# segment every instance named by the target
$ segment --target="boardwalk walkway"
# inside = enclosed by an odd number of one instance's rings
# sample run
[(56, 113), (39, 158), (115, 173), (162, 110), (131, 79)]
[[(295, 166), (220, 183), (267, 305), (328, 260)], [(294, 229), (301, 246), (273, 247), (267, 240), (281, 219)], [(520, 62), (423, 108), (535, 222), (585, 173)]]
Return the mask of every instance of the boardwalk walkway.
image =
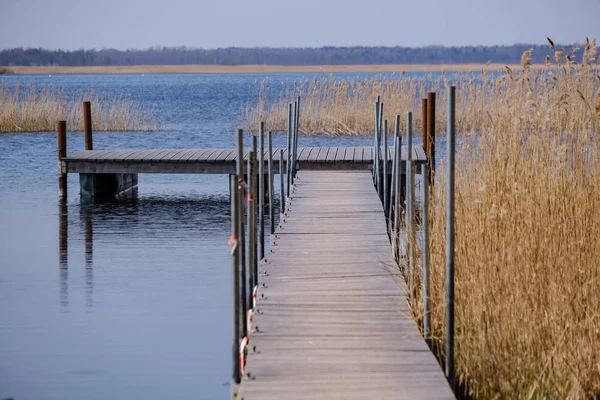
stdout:
[(367, 172), (321, 172), (300, 170), (288, 209), (276, 232), (271, 248), (260, 268), (260, 282), (253, 324), (258, 330), (251, 334), (248, 359), (238, 397), (246, 400), (263, 399), (450, 399), (454, 397), (440, 367), (421, 336), (406, 303), (406, 285), (400, 277), (391, 253), (382, 206), (373, 187), (371, 174)]

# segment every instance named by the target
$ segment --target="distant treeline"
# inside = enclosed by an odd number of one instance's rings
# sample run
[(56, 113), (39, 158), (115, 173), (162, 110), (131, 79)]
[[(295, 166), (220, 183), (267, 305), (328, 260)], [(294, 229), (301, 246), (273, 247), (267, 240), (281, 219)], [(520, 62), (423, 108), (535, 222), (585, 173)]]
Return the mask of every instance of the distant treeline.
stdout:
[[(38, 48), (13, 48), (0, 51), (0, 66), (84, 66), (169, 65), (201, 64), (230, 65), (258, 64), (267, 65), (347, 65), (370, 64), (441, 64), (496, 63), (515, 64), (519, 63), (523, 52), (533, 48), (532, 63), (544, 63), (547, 54), (551, 57), (553, 53), (548, 45), (515, 44), (510, 46), (475, 46), (453, 47), (432, 46), (415, 48), (407, 47), (331, 47), (309, 48), (240, 48), (236, 47), (213, 49), (204, 49), (181, 47), (155, 47), (143, 50), (119, 50), (113, 49), (64, 51)], [(581, 62), (582, 48), (574, 53), (576, 62)], [(571, 52), (573, 46), (563, 46), (557, 45), (556, 48), (564, 47), (566, 53)]]

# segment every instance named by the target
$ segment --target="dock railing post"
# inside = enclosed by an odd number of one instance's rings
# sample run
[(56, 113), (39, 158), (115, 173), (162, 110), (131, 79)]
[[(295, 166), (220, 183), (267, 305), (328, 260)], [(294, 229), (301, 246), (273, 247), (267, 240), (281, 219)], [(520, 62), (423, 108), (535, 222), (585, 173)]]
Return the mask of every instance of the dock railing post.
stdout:
[(91, 101), (83, 101), (83, 114), (84, 134), (85, 150), (93, 150), (92, 127), (91, 105)]
[(273, 166), (273, 156), (272, 137), (272, 133), (270, 130), (268, 133), (268, 188), (269, 210), (269, 214), (270, 234), (273, 235), (275, 230), (274, 219), (274, 201), (273, 197), (274, 193), (273, 184), (274, 184), (273, 173), (274, 175)]
[(427, 131), (428, 137), (428, 152), (427, 157), (430, 163), (429, 173), (430, 185), (434, 185), (435, 181), (435, 172), (436, 168), (435, 161), (435, 153), (436, 131), (436, 94), (437, 93), (433, 92), (428, 93), (427, 102), (428, 109), (427, 114), (428, 127)]
[(427, 162), (421, 164), (421, 173), (423, 185), (422, 202), (422, 229), (423, 233), (422, 242), (422, 253), (423, 275), (423, 324), (424, 340), (430, 340), (430, 322), (429, 299), (429, 279), (429, 265), (430, 261), (429, 246), (429, 181), (428, 183), (429, 168)]
[(382, 159), (381, 155), (382, 151), (381, 151), (383, 131), (382, 133), (383, 126), (383, 122), (384, 104), (382, 101), (380, 104), (380, 109), (378, 117), (379, 117), (379, 122), (378, 145), (377, 151), (378, 157), (378, 194), (380, 198), (383, 196), (382, 189), (383, 191), (382, 183), (383, 185), (382, 178), (382, 162), (381, 164)]
[(394, 197), (396, 181), (396, 165), (397, 161), (396, 154), (397, 141), (397, 137), (395, 134), (393, 137), (394, 141), (392, 159), (392, 168), (390, 173), (391, 177), (391, 183), (390, 187), (388, 191), (389, 194), (388, 205), (389, 208), (387, 216), (387, 225), (392, 247), (393, 249), (393, 221), (394, 223), (393, 214), (395, 213), (394, 206)]
[(261, 121), (260, 125), (259, 134), (258, 166), (258, 227), (258, 260), (262, 260), (264, 257), (265, 242), (264, 241), (264, 220), (265, 198), (264, 152), (264, 122)]
[(280, 186), (280, 221), (285, 211), (285, 204), (286, 198), (285, 200), (284, 183), (285, 176), (284, 171), (284, 155), (283, 157), (284, 150), (280, 148), (279, 153), (279, 164)]
[(58, 143), (58, 178), (59, 198), (67, 198), (67, 173), (63, 171), (62, 159), (67, 156), (66, 124), (66, 121), (58, 121), (57, 129)]
[(240, 189), (238, 189), (237, 176), (230, 174), (230, 196), (231, 218), (231, 234), (230, 241), (233, 271), (233, 322), (232, 355), (232, 396), (235, 396), (237, 392), (237, 384), (239, 384), (241, 379), (241, 371), (239, 345), (240, 343), (241, 320), (245, 319), (240, 308), (241, 301), (240, 282), (240, 257), (239, 238), (240, 234), (239, 229), (239, 209)]
[(455, 217), (454, 213), (455, 209), (454, 205), (455, 195), (455, 89), (455, 85), (448, 88), (447, 144), (448, 164), (447, 186), (446, 237), (446, 344), (445, 353), (446, 359), (445, 372), (452, 388), (454, 388), (455, 380), (454, 347), (454, 256), (454, 238), (455, 233), (454, 228)]
[(399, 234), (400, 227), (401, 207), (401, 170), (402, 160), (401, 156), (402, 140), (400, 133), (400, 115), (396, 115), (396, 127), (395, 132), (397, 141), (397, 145), (395, 157), (397, 157), (396, 167), (396, 177), (394, 207), (395, 209), (394, 220), (395, 235), (394, 233), (395, 249), (395, 256), (398, 261), (399, 259), (399, 247), (400, 243)]
[(257, 283), (257, 276), (255, 275), (256, 241), (256, 216), (255, 191), (254, 193), (255, 181), (254, 159), (256, 156), (256, 136), (252, 136), (252, 146), (247, 161), (247, 175), (248, 179), (247, 186), (247, 216), (248, 238), (248, 251), (247, 249), (248, 268), (250, 279), (250, 284), (248, 296), (248, 309), (253, 309), (253, 295), (254, 289)]
[(379, 172), (379, 166), (378, 161), (379, 155), (377, 151), (378, 147), (379, 136), (379, 110), (380, 98), (378, 95), (375, 105), (375, 131), (374, 135), (373, 158), (373, 172), (374, 186), (379, 194), (379, 178), (378, 180)]
[(238, 232), (237, 238), (238, 242), (238, 255), (239, 265), (238, 269), (240, 276), (240, 306), (243, 317), (241, 322), (242, 332), (247, 332), (247, 320), (245, 317), (248, 309), (247, 296), (247, 280), (245, 255), (246, 239), (244, 216), (245, 215), (244, 196), (245, 188), (247, 187), (244, 183), (244, 166), (243, 162), (244, 158), (243, 129), (239, 129), (237, 135), (237, 146), (236, 169), (238, 188), (237, 214)]
[(415, 251), (414, 246), (415, 242), (414, 233), (414, 177), (412, 172), (413, 168), (412, 155), (412, 112), (407, 112), (407, 149), (406, 174), (406, 178), (407, 182), (406, 186), (407, 210), (406, 214), (407, 218), (407, 252), (409, 271), (409, 282), (410, 300), (414, 300), (414, 286), (415, 278), (414, 274), (415, 270)]
[(287, 146), (286, 167), (285, 165), (287, 184), (287, 189), (286, 193), (288, 198), (290, 196), (291, 180), (291, 175), (290, 166), (292, 154), (291, 155), (292, 147), (291, 149), (292, 139), (292, 105), (290, 102), (288, 105), (288, 118), (287, 141)]
[(294, 175), (294, 179), (296, 178), (297, 170), (298, 151), (299, 135), (299, 130), (300, 108), (300, 96), (297, 96), (296, 105), (295, 129), (294, 154), (293, 171)]
[(387, 118), (384, 122), (383, 137), (383, 198), (384, 216), (389, 212), (388, 201), (388, 152), (387, 154), (388, 148), (388, 123)]

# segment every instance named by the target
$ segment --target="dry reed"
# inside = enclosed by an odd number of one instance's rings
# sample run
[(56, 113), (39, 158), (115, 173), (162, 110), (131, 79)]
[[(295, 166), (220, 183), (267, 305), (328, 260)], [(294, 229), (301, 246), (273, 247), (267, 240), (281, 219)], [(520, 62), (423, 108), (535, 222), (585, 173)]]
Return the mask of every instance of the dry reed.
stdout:
[[(484, 99), (462, 87), (457, 96), (465, 106), (465, 98), (475, 103), (466, 110), (479, 109), (486, 119), (486, 124), (473, 123), (478, 127), (476, 134), (463, 133), (459, 139), (456, 175), (456, 242), (455, 247), (456, 321), (456, 363), (458, 380), (473, 398), (552, 398), (587, 399), (600, 397), (600, 203), (600, 141), (597, 135), (599, 114), (591, 108), (600, 79), (590, 64), (575, 65), (557, 49), (559, 65), (539, 73), (526, 67), (521, 75), (508, 72), (487, 88), (490, 97)], [(442, 358), (445, 327), (445, 167), (438, 169), (431, 213), (431, 316), (433, 337)], [(417, 295), (412, 307), (418, 321), (422, 316), (421, 286), (416, 286)], [(476, 121), (479, 117), (463, 110), (463, 118), (469, 117)]]
[(0, 87), (0, 132), (43, 132), (54, 131), (58, 120), (66, 120), (68, 129), (72, 131), (83, 131), (83, 118), (82, 101), (87, 100), (91, 101), (92, 113), (92, 126), (95, 131), (133, 131), (146, 130), (151, 131), (159, 128), (159, 123), (157, 119), (146, 111), (131, 98), (117, 96), (109, 98), (97, 95), (91, 90), (84, 96), (75, 96), (69, 95), (62, 89), (55, 89), (47, 87), (39, 89), (33, 84), (23, 87), (18, 85), (14, 88), (10, 88), (6, 83)]

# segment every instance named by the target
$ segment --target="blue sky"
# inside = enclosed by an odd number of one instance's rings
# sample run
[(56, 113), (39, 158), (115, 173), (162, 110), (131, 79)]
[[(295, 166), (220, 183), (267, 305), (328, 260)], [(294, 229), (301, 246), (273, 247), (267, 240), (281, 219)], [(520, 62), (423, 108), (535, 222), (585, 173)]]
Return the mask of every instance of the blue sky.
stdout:
[(366, 45), (370, 46), (483, 45), (525, 43), (544, 43), (547, 35), (560, 44), (568, 44), (600, 35), (600, 0), (573, 0), (569, 2), (554, 0), (428, 0), (424, 1), (352, 0), (217, 0), (213, 1), (175, 0), (163, 1), (149, 0), (0, 0), (0, 48), (19, 47), (43, 47), (55, 49), (100, 48), (145, 48), (153, 46), (184, 46), (210, 48), (233, 46), (305, 47)]

